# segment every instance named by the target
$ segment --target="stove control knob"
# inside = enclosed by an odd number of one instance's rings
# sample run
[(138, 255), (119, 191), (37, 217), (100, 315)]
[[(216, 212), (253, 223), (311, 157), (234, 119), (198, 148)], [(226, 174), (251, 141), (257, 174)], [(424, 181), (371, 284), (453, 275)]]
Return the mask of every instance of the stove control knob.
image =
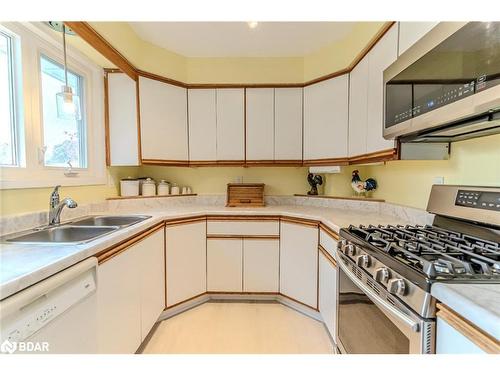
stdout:
[(337, 249), (341, 251), (343, 251), (344, 247), (346, 246), (347, 242), (346, 240), (340, 240), (337, 244)]
[(357, 250), (354, 244), (347, 244), (344, 249), (344, 253), (352, 257), (356, 256)]
[(402, 279), (397, 278), (393, 278), (388, 281), (388, 287), (387, 285), (388, 291), (392, 294), (394, 294), (404, 296), (406, 292), (406, 284), (404, 280)]
[(356, 264), (365, 268), (367, 268), (370, 266), (371, 260), (370, 256), (365, 254), (366, 255), (359, 255), (356, 259)]
[(376, 281), (385, 283), (389, 280), (390, 276), (390, 272), (388, 268), (386, 267), (382, 267), (376, 269), (374, 277)]

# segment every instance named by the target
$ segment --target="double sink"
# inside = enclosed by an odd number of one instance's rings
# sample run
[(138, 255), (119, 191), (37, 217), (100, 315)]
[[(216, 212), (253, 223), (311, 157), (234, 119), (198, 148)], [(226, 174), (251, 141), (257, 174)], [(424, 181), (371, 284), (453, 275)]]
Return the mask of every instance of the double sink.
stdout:
[(6, 242), (22, 243), (29, 244), (45, 244), (49, 243), (60, 244), (73, 244), (89, 242), (110, 233), (131, 225), (136, 224), (151, 217), (146, 215), (131, 215), (127, 216), (91, 216), (71, 222), (55, 226), (51, 226), (33, 229), (21, 234), (14, 234), (5, 239)]

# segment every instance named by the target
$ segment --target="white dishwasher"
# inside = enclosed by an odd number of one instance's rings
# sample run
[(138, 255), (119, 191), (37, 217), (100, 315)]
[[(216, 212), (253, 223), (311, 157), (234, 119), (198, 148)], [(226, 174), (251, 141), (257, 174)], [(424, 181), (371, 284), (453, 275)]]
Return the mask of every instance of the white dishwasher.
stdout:
[(97, 353), (97, 300), (96, 296), (97, 282), (97, 258), (91, 257), (5, 299), (0, 302), (0, 351), (6, 353), (81, 353)]

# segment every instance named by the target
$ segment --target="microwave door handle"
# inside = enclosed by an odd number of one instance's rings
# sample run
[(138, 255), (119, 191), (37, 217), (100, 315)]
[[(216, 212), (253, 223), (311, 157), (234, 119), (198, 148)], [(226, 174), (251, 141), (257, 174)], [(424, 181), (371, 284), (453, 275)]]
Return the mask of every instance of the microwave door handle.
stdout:
[(350, 280), (358, 287), (383, 311), (387, 314), (395, 318), (409, 328), (412, 332), (418, 332), (420, 324), (407, 315), (403, 313), (397, 309), (392, 305), (385, 301), (377, 295), (360, 281), (348, 268), (343, 262), (344, 261), (340, 260), (337, 262), (345, 273), (348, 275)]

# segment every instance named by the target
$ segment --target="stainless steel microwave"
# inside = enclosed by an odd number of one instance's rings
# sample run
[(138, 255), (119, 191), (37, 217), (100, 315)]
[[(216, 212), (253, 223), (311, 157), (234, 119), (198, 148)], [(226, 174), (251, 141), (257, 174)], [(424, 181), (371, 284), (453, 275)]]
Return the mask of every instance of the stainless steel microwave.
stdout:
[(383, 135), (387, 139), (398, 139), (402, 142), (443, 143), (492, 134), (500, 133), (500, 22), (442, 22), (437, 25), (404, 53), (390, 66), (384, 72), (384, 99), (385, 111)]

